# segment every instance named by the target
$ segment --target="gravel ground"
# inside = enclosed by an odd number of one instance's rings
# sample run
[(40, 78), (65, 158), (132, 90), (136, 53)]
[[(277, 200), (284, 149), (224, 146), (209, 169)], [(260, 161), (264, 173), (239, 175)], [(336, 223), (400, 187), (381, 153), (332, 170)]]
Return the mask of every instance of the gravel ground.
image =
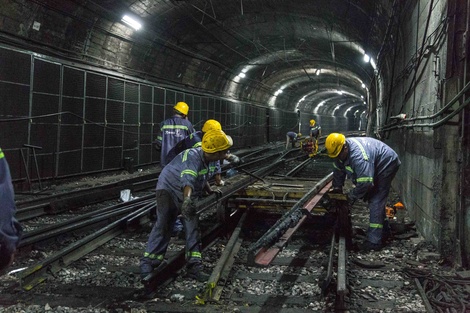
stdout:
[[(391, 241), (382, 251), (366, 253), (353, 252), (349, 255), (360, 264), (362, 262), (383, 264), (386, 270), (373, 271), (349, 262), (351, 278), (352, 292), (349, 299), (352, 313), (373, 312), (426, 312), (425, 304), (414, 284), (414, 278), (432, 274), (438, 279), (444, 277), (454, 277), (459, 270), (444, 264), (433, 246), (428, 243), (417, 233), (409, 239)], [(86, 258), (87, 264), (99, 264), (97, 272), (91, 272), (81, 261), (62, 271), (57, 276), (58, 282), (102, 286), (109, 285), (134, 288), (141, 288), (139, 276), (131, 277), (126, 273), (109, 271), (106, 267), (128, 265), (138, 267), (138, 256), (117, 256), (110, 260), (104, 260), (99, 253), (92, 253)], [(278, 283), (267, 280), (256, 280), (235, 278), (228, 288), (234, 292), (245, 292), (255, 295), (268, 293), (286, 296), (316, 296), (321, 292), (317, 283), (303, 282), (286, 291)], [(44, 305), (27, 305), (20, 303), (9, 307), (0, 305), (0, 312), (80, 312), (84, 313), (119, 312), (144, 313), (148, 312), (144, 303), (126, 300), (128, 309), (111, 310), (91, 307), (76, 308), (64, 307), (52, 307), (48, 304)], [(183, 301), (180, 295), (174, 292), (182, 290), (201, 290), (205, 284), (179, 278), (174, 284), (161, 291), (168, 298), (158, 297), (152, 300), (153, 303)], [(146, 231), (111, 241), (104, 246), (108, 249), (143, 250), (143, 243), (148, 235), (151, 224)], [(352, 208), (352, 217), (356, 232), (355, 240), (360, 240), (364, 229), (368, 222), (368, 211), (365, 204), (359, 203)], [(270, 275), (274, 273), (288, 273), (296, 270), (290, 267), (276, 265), (265, 268), (247, 268), (243, 265), (236, 265), (233, 271), (241, 270)], [(83, 179), (79, 182), (72, 182), (59, 188), (60, 190), (98, 184), (104, 181), (117, 180), (128, 173), (123, 173), (112, 177), (90, 178), (90, 182)], [(224, 245), (220, 243), (211, 247), (204, 255), (205, 264), (209, 269), (215, 266), (216, 255), (220, 255)], [(360, 305), (364, 301), (371, 303), (383, 301), (392, 301), (396, 304), (393, 309), (379, 307), (374, 309), (369, 306), (363, 312)], [(399, 288), (393, 288), (370, 286), (370, 280), (375, 278), (395, 282)], [(302, 252), (288, 247), (280, 253), (279, 257), (299, 256)], [(452, 292), (447, 292), (448, 299), (443, 295), (435, 297), (441, 301), (458, 305), (459, 300), (452, 298)], [(9, 284), (17, 279), (14, 275), (6, 275), (0, 278), (0, 288)], [(301, 275), (310, 276), (318, 274), (319, 268), (302, 268)], [(324, 308), (325, 302), (311, 302), (307, 308), (313, 311)], [(406, 209), (398, 214), (398, 221), (411, 224)], [(321, 263), (328, 255), (319, 253), (313, 257), (314, 262)], [(235, 303), (227, 303), (225, 312), (239, 311)], [(31, 258), (42, 258), (45, 252), (31, 251)], [(172, 244), (168, 251), (178, 251), (182, 246), (178, 244)], [(392, 193), (390, 205), (399, 200), (398, 196)], [(243, 258), (244, 252), (240, 251), (239, 255)], [(468, 302), (468, 288), (467, 297), (463, 299)], [(297, 245), (293, 241), (292, 246)]]

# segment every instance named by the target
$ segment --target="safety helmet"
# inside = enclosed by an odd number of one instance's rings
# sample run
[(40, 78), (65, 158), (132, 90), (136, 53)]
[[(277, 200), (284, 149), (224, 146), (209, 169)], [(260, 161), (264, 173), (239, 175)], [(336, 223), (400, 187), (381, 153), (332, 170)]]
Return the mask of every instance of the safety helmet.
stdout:
[(227, 135), (221, 130), (214, 129), (205, 133), (202, 139), (202, 150), (207, 153), (214, 153), (225, 150), (229, 149), (233, 145), (233, 141), (231, 137)]
[(221, 124), (217, 121), (213, 119), (208, 119), (204, 124), (202, 128), (202, 132), (206, 133), (207, 132), (213, 129), (218, 130), (222, 130)]
[(174, 107), (174, 109), (184, 115), (188, 115), (189, 109), (189, 105), (184, 102), (178, 102)]
[(345, 136), (343, 134), (337, 133), (331, 133), (326, 139), (325, 143), (325, 147), (327, 151), (329, 157), (333, 158), (337, 157), (340, 153), (344, 144), (345, 144), (346, 140)]
[(311, 119), (310, 122), (310, 126), (314, 126), (315, 124), (316, 123), (314, 119)]
[(300, 132), (296, 135), (299, 137), (303, 136), (302, 135)]

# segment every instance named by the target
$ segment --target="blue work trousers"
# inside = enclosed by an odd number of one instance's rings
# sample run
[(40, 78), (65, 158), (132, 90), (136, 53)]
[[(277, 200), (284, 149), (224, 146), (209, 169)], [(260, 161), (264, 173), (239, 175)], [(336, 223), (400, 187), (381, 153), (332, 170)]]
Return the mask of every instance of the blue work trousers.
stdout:
[[(165, 190), (156, 190), (157, 214), (157, 218), (150, 234), (144, 256), (141, 259), (140, 264), (141, 270), (146, 272), (150, 265), (153, 267), (159, 264), (163, 259), (168, 247), (175, 222), (177, 217), (180, 212), (180, 208), (176, 206), (169, 193)], [(186, 256), (188, 264), (192, 265), (196, 263), (201, 263), (201, 249), (200, 236), (198, 226), (198, 216), (189, 219), (182, 218), (186, 236)]]
[(394, 178), (399, 168), (398, 162), (394, 162), (378, 177), (374, 181), (374, 188), (368, 192), (369, 198), (369, 204), (370, 222), (367, 234), (367, 240), (375, 244), (381, 244), (384, 231), (384, 221), (386, 217), (386, 213), (385, 208), (392, 181)]

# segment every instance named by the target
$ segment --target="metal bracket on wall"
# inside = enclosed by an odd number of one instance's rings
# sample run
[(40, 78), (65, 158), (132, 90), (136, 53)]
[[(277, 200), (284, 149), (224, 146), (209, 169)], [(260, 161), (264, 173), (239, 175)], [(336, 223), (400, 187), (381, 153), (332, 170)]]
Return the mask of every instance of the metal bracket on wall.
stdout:
[[(36, 152), (37, 149), (42, 150), (42, 148), (43, 147), (26, 144), (22, 144), (24, 145), (22, 146), (32, 150), (35, 168), (36, 169), (36, 173), (39, 185), (39, 191), (43, 191), (39, 170)], [(25, 167), (26, 174), (30, 192), (33, 193), (33, 186), (30, 173), (29, 172), (29, 165), (28, 167), (29, 162), (26, 162), (25, 155), (23, 149), (20, 149), (21, 154), (24, 167)]]

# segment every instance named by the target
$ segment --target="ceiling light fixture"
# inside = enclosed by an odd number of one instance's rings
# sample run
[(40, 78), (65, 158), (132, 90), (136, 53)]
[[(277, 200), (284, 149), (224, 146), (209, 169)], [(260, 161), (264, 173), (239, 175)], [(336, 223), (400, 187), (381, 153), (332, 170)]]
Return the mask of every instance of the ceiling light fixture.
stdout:
[(139, 30), (142, 26), (139, 22), (127, 15), (124, 15), (121, 21), (130, 26), (136, 30)]
[(363, 56), (364, 62), (368, 63), (370, 60), (370, 56), (368, 54), (364, 54), (364, 58)]

